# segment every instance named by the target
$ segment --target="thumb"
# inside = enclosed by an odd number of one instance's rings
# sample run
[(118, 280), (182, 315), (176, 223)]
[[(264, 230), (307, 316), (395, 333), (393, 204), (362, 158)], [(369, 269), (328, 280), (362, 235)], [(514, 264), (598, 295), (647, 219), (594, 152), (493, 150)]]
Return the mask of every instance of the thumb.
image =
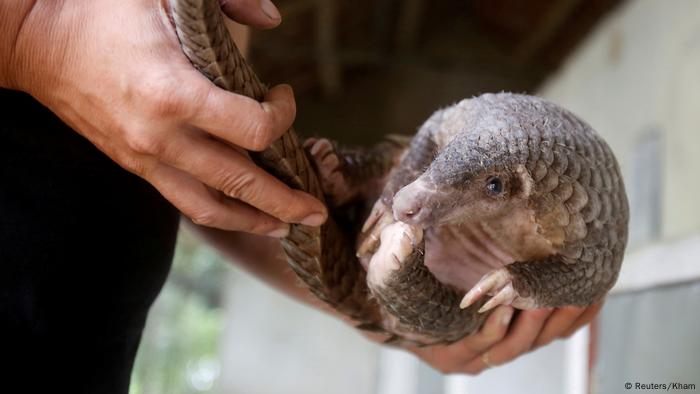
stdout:
[(269, 0), (219, 0), (223, 12), (229, 17), (235, 21), (242, 24), (257, 28), (269, 29), (278, 26), (281, 21), (281, 16), (276, 6)]

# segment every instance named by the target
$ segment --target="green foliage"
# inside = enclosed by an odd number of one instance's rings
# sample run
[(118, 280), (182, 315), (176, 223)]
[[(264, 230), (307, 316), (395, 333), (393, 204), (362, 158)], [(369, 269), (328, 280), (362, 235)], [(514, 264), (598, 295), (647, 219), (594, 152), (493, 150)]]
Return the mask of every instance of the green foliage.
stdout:
[(215, 252), (201, 245), (189, 235), (181, 231), (173, 266), (166, 285), (151, 309), (132, 375), (130, 394), (156, 394), (165, 393), (180, 394), (211, 393), (219, 374), (218, 343), (222, 327), (222, 317), (219, 305), (223, 280), (225, 276), (226, 265)]

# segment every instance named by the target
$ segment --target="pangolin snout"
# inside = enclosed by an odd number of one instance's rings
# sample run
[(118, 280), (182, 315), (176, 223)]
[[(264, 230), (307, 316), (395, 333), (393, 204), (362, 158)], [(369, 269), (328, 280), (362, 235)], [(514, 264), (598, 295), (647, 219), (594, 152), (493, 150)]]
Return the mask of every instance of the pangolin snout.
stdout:
[(431, 198), (435, 192), (427, 188), (420, 179), (404, 187), (395, 194), (393, 201), (393, 213), (395, 220), (410, 224), (426, 226), (431, 219), (433, 210), (430, 203)]

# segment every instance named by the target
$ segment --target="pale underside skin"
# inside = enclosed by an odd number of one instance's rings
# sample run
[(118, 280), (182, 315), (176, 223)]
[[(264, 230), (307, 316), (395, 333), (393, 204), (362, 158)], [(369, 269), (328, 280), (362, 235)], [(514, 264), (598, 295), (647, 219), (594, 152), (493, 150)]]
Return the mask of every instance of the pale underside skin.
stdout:
[(511, 254), (499, 247), (483, 229), (477, 224), (457, 226), (446, 226), (426, 231), (426, 255), (425, 264), (430, 270), (441, 282), (452, 286), (465, 292), (471, 289), (477, 282), (481, 278), (489, 272), (500, 268), (515, 261)]
[[(465, 294), (471, 290), (481, 291), (474, 287), (486, 275), (515, 262), (545, 255), (552, 249), (548, 242), (539, 235), (534, 219), (526, 212), (515, 212), (500, 222), (490, 223), (480, 222), (446, 225), (424, 229), (398, 221), (388, 225), (381, 231), (381, 239), (379, 247), (370, 259), (359, 259), (368, 273), (369, 284), (380, 287), (394, 270), (399, 269), (400, 264), (416, 247), (422, 238), (425, 238), (424, 262), (427, 267), (439, 281)], [(523, 309), (536, 307), (535, 303), (521, 302), (517, 306)], [(496, 293), (488, 290), (484, 292), (472, 293), (474, 300), (484, 293), (492, 296)], [(509, 277), (499, 278), (505, 282), (510, 282)], [(507, 300), (502, 304), (510, 304), (512, 300)]]
[[(457, 218), (449, 218), (451, 223), (423, 229), (400, 221), (395, 214), (387, 210), (380, 199), (376, 203), (361, 233), (370, 232), (370, 245), (361, 239), (358, 249), (359, 260), (367, 272), (367, 281), (370, 288), (381, 288), (391, 276), (424, 239), (424, 264), (440, 282), (465, 295), (463, 302), (464, 307), (484, 296), (496, 296), (481, 309), (485, 311), (501, 304), (510, 305), (523, 309), (537, 308), (535, 300), (519, 297), (512, 285), (510, 275), (502, 268), (514, 262), (537, 258), (552, 253), (553, 247), (538, 231), (533, 212), (525, 209), (514, 211), (490, 222), (462, 222)], [(326, 191), (345, 202), (358, 192), (348, 187), (339, 170), (341, 161), (336, 155), (333, 146), (328, 140), (311, 138), (305, 142), (305, 147), (315, 161)], [(394, 316), (385, 312), (383, 326), (395, 332), (401, 332), (406, 339), (429, 343), (430, 338), (404, 329)], [(372, 182), (372, 190), (382, 190), (388, 177), (383, 177)], [(401, 189), (410, 190), (409, 197), (415, 189), (426, 187), (417, 180)], [(438, 149), (449, 143), (450, 139), (444, 132), (438, 140)], [(394, 212), (399, 208), (400, 200), (394, 200)], [(372, 254), (362, 249), (378, 247)], [(492, 281), (491, 286), (481, 285), (488, 280)]]
[[(395, 270), (399, 268), (399, 264), (417, 245), (415, 233), (421, 233), (420, 238), (425, 238), (425, 265), (439, 281), (463, 293), (470, 291), (486, 275), (516, 261), (532, 260), (553, 253), (554, 248), (540, 233), (532, 211), (527, 209), (519, 209), (490, 222), (478, 221), (444, 225), (423, 229), (398, 221), (396, 213), (392, 214), (396, 224), (376, 227), (382, 228), (380, 246), (371, 259), (359, 258), (368, 274), (369, 283), (379, 286)], [(439, 151), (450, 142), (453, 135), (444, 132), (439, 134), (436, 140)], [(413, 190), (425, 187), (419, 179), (401, 189)], [(521, 303), (520, 307), (537, 307), (533, 304)], [(400, 201), (394, 200), (394, 212), (396, 212)], [(382, 202), (376, 203), (374, 213)], [(493, 291), (485, 293), (493, 296)], [(369, 227), (367, 222), (363, 231)], [(388, 222), (392, 219), (384, 218)]]
[(402, 222), (396, 222), (387, 226), (382, 230), (380, 246), (370, 260), (361, 259), (363, 266), (370, 274), (368, 279), (375, 284), (381, 284), (392, 270), (398, 269), (398, 263), (408, 256), (420, 240), (414, 234), (419, 231), (425, 239), (425, 264), (440, 282), (447, 284), (466, 293), (488, 272), (502, 267), (515, 261), (512, 255), (496, 244), (480, 225), (444, 226), (423, 230)]
[[(366, 270), (368, 283), (371, 288), (381, 288), (391, 276), (414, 250), (423, 238), (425, 239), (425, 265), (439, 281), (453, 288), (462, 294), (468, 293), (463, 304), (471, 295), (471, 304), (484, 295), (495, 296), (481, 308), (482, 312), (502, 304), (507, 305), (512, 304), (519, 309), (532, 309), (537, 307), (533, 300), (526, 298), (519, 298), (506, 271), (499, 269), (516, 261), (512, 255), (499, 246), (484, 230), (482, 224), (442, 226), (423, 230), (415, 226), (398, 221), (388, 225), (382, 230), (380, 246), (369, 261), (361, 259)], [(383, 326), (402, 333), (405, 339), (421, 342), (430, 341), (430, 338), (406, 329), (399, 323), (396, 317), (390, 314), (384, 314)], [(496, 280), (497, 291), (493, 291), (480, 284), (487, 279)]]
[[(391, 334), (391, 340), (400, 340), (406, 330), (426, 336), (422, 344), (453, 342), (476, 331), (485, 320), (483, 310), (501, 303), (525, 309), (540, 306), (589, 305), (599, 299), (616, 281), (627, 238), (628, 207), (619, 168), (610, 149), (588, 125), (563, 108), (531, 96), (503, 93), (478, 96), (433, 113), (412, 139), (404, 160), (394, 155), (407, 145), (395, 140), (369, 149), (363, 154), (322, 154), (324, 149), (310, 147), (315, 170), (301, 148), (297, 135), (291, 129), (262, 152), (251, 152), (251, 159), (293, 188), (303, 190), (327, 202), (332, 213), (323, 227), (294, 225), (282, 243), (292, 269), (316, 296), (359, 323), (360, 328)], [(218, 1), (179, 0), (171, 2), (173, 20), (183, 51), (195, 67), (219, 87), (262, 101), (267, 91), (239, 53), (222, 23)], [(374, 201), (382, 194), (376, 209), (359, 235), (359, 248), (354, 250), (352, 242), (364, 204)], [(379, 321), (389, 313), (404, 325), (395, 330)], [(369, 260), (370, 281), (352, 253)], [(501, 188), (500, 179), (515, 188)], [(430, 186), (436, 193), (419, 193)], [(469, 290), (460, 306), (460, 295)], [(425, 184), (414, 182), (419, 174)]]
[[(424, 264), (440, 282), (453, 288), (460, 294), (466, 294), (460, 305), (465, 308), (484, 296), (491, 296), (488, 302), (481, 307), (480, 312), (485, 312), (500, 305), (512, 305), (520, 309), (534, 309), (539, 307), (533, 299), (520, 296), (515, 290), (509, 273), (502, 268), (517, 261), (516, 256), (521, 258), (541, 255), (544, 250), (551, 250), (551, 246), (540, 237), (530, 215), (520, 213), (507, 218), (503, 223), (471, 223), (441, 226), (423, 229), (417, 226), (397, 221), (385, 226), (381, 232), (379, 246), (370, 259), (359, 258), (368, 274), (367, 279), (369, 288), (381, 289), (424, 239)], [(393, 314), (383, 313), (383, 326), (395, 332), (400, 332), (404, 338), (421, 343), (429, 343), (432, 339), (403, 326)], [(501, 243), (509, 245), (511, 250), (504, 248)], [(514, 247), (520, 252), (511, 251)]]
[[(308, 148), (319, 172), (324, 192), (330, 193), (335, 201), (348, 201), (362, 192), (378, 193), (383, 190), (381, 198), (362, 198), (361, 201), (377, 201), (359, 234), (356, 252), (365, 270), (370, 293), (381, 307), (382, 327), (400, 336), (423, 344), (452, 341), (477, 330), (485, 312), (503, 304), (523, 309), (569, 305), (589, 305), (600, 298), (614, 282), (624, 248), (627, 210), (619, 170), (609, 150), (590, 128), (563, 110), (531, 97), (501, 94), (480, 96), (438, 111), (419, 129), (401, 163), (377, 184), (377, 178), (349, 176), (343, 167), (343, 154), (331, 149), (329, 142), (315, 141)], [(497, 193), (485, 188), (493, 178), (505, 181)], [(364, 190), (354, 185), (365, 184)]]

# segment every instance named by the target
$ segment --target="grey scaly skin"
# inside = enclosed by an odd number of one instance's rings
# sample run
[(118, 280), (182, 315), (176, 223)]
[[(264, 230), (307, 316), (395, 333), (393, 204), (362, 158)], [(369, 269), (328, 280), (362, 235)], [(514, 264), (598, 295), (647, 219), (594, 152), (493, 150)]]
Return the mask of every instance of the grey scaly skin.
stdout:
[[(431, 319), (444, 320), (459, 313), (459, 298), (449, 294), (467, 294), (461, 302), (463, 308), (492, 296), (479, 310), (487, 311), (502, 303), (525, 309), (570, 305), (587, 306), (602, 298), (616, 281), (627, 241), (628, 205), (618, 165), (609, 147), (591, 127), (563, 108), (536, 97), (502, 93), (482, 95), (437, 112), (419, 131), (408, 153), (386, 185), (382, 202), (375, 205), (373, 216), (385, 216), (384, 224), (367, 229), (360, 248), (369, 261), (370, 273), (375, 265), (384, 266), (380, 275), (370, 275), (370, 287), (385, 311), (399, 321), (404, 330), (422, 337), (440, 337), (451, 340), (474, 331), (474, 325), (444, 324), (437, 327)], [(450, 234), (464, 235), (491, 252), (492, 268), (479, 282), (454, 280), (461, 268), (445, 269), (445, 265), (461, 266), (455, 261), (431, 261), (430, 248), (461, 248), (439, 240)], [(425, 289), (427, 271), (409, 285), (405, 267), (414, 267), (424, 254), (410, 251), (425, 248), (425, 270), (434, 272), (438, 282), (447, 283), (440, 289)], [(467, 260), (463, 265), (476, 264), (486, 265), (487, 258), (477, 256)], [(437, 314), (430, 301), (440, 298), (443, 314)], [(417, 305), (425, 305), (412, 321), (406, 318)], [(415, 289), (411, 297), (400, 297), (410, 289)], [(382, 248), (385, 238), (395, 245)]]
[[(389, 339), (424, 344), (454, 341), (477, 330), (487, 314), (479, 312), (505, 302), (521, 308), (569, 305), (588, 305), (603, 296), (617, 277), (627, 237), (627, 203), (617, 164), (608, 147), (587, 125), (557, 106), (529, 96), (502, 94), (480, 96), (435, 113), (406, 147), (405, 142), (395, 138), (368, 150), (342, 151), (325, 139), (309, 141), (305, 150), (292, 129), (261, 153), (250, 152), (254, 161), (289, 185), (307, 192), (329, 203), (330, 219), (321, 228), (293, 225), (289, 236), (281, 242), (291, 268), (315, 295), (357, 322), (359, 327), (389, 334)], [(260, 100), (267, 90), (237, 50), (224, 27), (217, 0), (170, 0), (170, 11), (183, 51), (195, 67), (219, 87)], [(361, 214), (362, 208), (377, 200), (366, 221)], [(486, 303), (487, 294), (494, 296)]]

